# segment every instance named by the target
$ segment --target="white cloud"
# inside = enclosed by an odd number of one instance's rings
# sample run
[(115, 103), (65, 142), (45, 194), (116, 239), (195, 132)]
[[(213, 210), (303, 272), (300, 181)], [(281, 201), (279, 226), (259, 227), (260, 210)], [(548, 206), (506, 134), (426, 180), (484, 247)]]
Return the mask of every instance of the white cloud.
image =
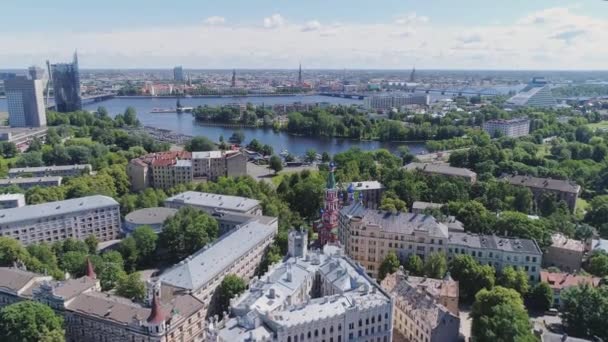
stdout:
[(221, 25), (225, 23), (226, 21), (227, 20), (223, 17), (219, 16), (212, 16), (210, 17), (209, 17), (204, 20), (204, 24), (209, 25)]
[(307, 22), (302, 28), (302, 30), (303, 32), (318, 31), (320, 30), (322, 26), (320, 22), (316, 20), (314, 20)]
[(415, 63), (419, 68), (558, 69), (584, 68), (589, 69), (603, 69), (608, 58), (608, 45), (603, 43), (608, 29), (608, 20), (580, 15), (575, 9), (553, 8), (523, 15), (510, 23), (465, 26), (432, 22), (426, 17), (414, 13), (403, 15), (392, 22), (356, 24), (344, 22), (337, 24), (322, 24), (316, 20), (297, 23), (289, 22), (278, 13), (263, 19), (263, 25), (236, 24), (209, 18), (199, 25), (176, 27), (155, 27), (132, 30), (109, 30), (102, 32), (85, 32), (61, 31), (8, 33), (0, 31), (0, 64), (6, 68), (25, 67), (31, 64), (43, 65), (47, 58), (53, 61), (68, 60), (72, 51), (78, 47), (82, 67), (126, 67), (133, 68), (162, 67), (179, 64), (194, 68), (224, 68), (237, 67), (260, 68), (279, 68), (296, 67), (299, 60), (305, 60), (308, 68), (409, 68)]
[(263, 22), (263, 26), (268, 29), (273, 29), (281, 27), (285, 25), (286, 21), (280, 14), (276, 13), (272, 15), (272, 16), (264, 18)]

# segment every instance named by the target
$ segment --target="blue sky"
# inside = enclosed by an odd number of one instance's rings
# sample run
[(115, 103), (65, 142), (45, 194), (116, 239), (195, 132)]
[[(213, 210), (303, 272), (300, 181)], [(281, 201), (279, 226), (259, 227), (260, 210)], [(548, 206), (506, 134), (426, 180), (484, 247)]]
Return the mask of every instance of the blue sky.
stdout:
[[(0, 6), (2, 17), (0, 41), (6, 42), (0, 52), (0, 68), (21, 67), (22, 63), (39, 63), (46, 58), (67, 58), (74, 49), (80, 49), (84, 67), (162, 67), (179, 63), (193, 68), (252, 67), (287, 67), (300, 60), (313, 67), (399, 68), (416, 63), (423, 68), (497, 68), (502, 69), (535, 68), (588, 69), (600, 68), (608, 57), (600, 36), (608, 26), (608, 2), (600, 0), (563, 1), (559, 0), (504, 0), (500, 1), (460, 0), (431, 0), (427, 1), (391, 0), (360, 1), (356, 0), (228, 0), (214, 1), (202, 0), (158, 1), (121, 0), (87, 1), (60, 0), (48, 1), (21, 0), (7, 1)], [(493, 43), (493, 35), (500, 41)]]

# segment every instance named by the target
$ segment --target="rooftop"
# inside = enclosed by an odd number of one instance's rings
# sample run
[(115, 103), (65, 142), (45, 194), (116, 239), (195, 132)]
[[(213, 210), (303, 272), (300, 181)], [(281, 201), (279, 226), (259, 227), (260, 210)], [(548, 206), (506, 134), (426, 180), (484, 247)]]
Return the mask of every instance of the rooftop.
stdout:
[[(44, 277), (42, 275), (30, 272), (15, 268), (0, 267), (0, 291), (10, 293), (16, 295), (19, 291), (26, 290), (25, 287), (32, 281), (38, 278)], [(50, 281), (51, 277), (45, 277), (49, 279)]]
[(526, 254), (542, 255), (542, 252), (536, 241), (528, 239), (522, 239), (510, 237), (501, 237), (494, 235), (480, 235), (461, 232), (450, 232), (449, 240), (449, 244), (459, 246), (465, 246), (470, 248), (485, 249), (499, 250), (507, 252), (528, 253)]
[(567, 273), (554, 273), (546, 271), (541, 271), (540, 274), (542, 282), (546, 282), (554, 289), (561, 289), (584, 284), (588, 284), (594, 287), (599, 286), (601, 278), (597, 277), (578, 275)]
[(556, 233), (551, 236), (552, 242), (552, 247), (560, 248), (578, 252), (584, 252), (585, 247), (583, 242), (578, 240), (571, 239), (567, 237), (560, 233)]
[(608, 252), (608, 240), (606, 239), (593, 239), (591, 249), (594, 250), (602, 250)]
[(92, 167), (90, 164), (76, 164), (74, 165), (70, 165), (48, 166), (35, 167), (13, 168), (9, 169), (9, 174), (22, 173), (36, 173), (50, 171), (60, 171), (79, 170), (83, 170), (87, 169), (91, 171)]
[(110, 197), (99, 195), (91, 196), (33, 205), (16, 208), (5, 209), (0, 212), (0, 225), (26, 221), (30, 221), (48, 217), (75, 213), (83, 211), (111, 207), (118, 207), (120, 204)]
[(522, 175), (508, 175), (500, 178), (513, 185), (519, 185), (534, 188), (546, 189), (564, 192), (579, 193), (582, 187), (571, 181), (554, 179), (548, 178), (540, 178)]
[(448, 236), (448, 227), (444, 224), (439, 222), (431, 215), (408, 213), (400, 213), (402, 212), (393, 213), (386, 211), (370, 209), (366, 208), (362, 203), (357, 203), (343, 207), (340, 211), (341, 215), (346, 216), (352, 219), (360, 219), (366, 223), (380, 226), (383, 231), (388, 232), (404, 234), (412, 234), (416, 231), (423, 231), (430, 235), (447, 238)]
[(182, 203), (188, 205), (218, 209), (246, 212), (261, 204), (258, 200), (242, 197), (199, 192), (192, 191), (188, 191), (176, 195), (167, 199), (165, 202)]
[(419, 210), (421, 211), (427, 209), (438, 209), (442, 208), (445, 204), (428, 202), (419, 201), (415, 201), (412, 205), (412, 210)]
[(145, 208), (133, 211), (125, 216), (125, 221), (129, 223), (142, 225), (149, 224), (161, 224), (168, 218), (174, 215), (177, 211), (177, 209), (161, 207), (153, 207), (149, 208)]
[(48, 177), (38, 177), (12, 178), (0, 179), (0, 185), (9, 185), (13, 184), (17, 185), (21, 184), (44, 183), (50, 182), (57, 183), (61, 184), (62, 178), (61, 176), (50, 176)]
[(384, 187), (380, 182), (376, 181), (365, 181), (361, 182), (353, 182), (352, 184), (355, 191), (367, 190), (376, 189), (383, 189)]
[(248, 252), (265, 239), (277, 232), (274, 227), (253, 221), (228, 233), (211, 245), (205, 247), (177, 264), (163, 273), (160, 277), (161, 282), (177, 287), (187, 289), (197, 289), (211, 281), (217, 275)]
[(222, 158), (223, 156), (222, 151), (206, 151), (202, 152), (192, 152), (192, 159), (201, 159), (218, 158)]
[(0, 201), (19, 200), (25, 200), (25, 195), (23, 194), (17, 193), (15, 194), (0, 194)]
[(531, 121), (527, 118), (515, 118), (511, 119), (497, 119), (485, 121), (488, 123), (497, 124), (508, 124), (525, 123)]
[(444, 175), (465, 177), (469, 178), (472, 177), (476, 177), (476, 173), (468, 169), (464, 168), (460, 168), (452, 167), (446, 164), (422, 163), (416, 163), (411, 163), (404, 166), (405, 169), (411, 171), (417, 170), (429, 173), (443, 174)]

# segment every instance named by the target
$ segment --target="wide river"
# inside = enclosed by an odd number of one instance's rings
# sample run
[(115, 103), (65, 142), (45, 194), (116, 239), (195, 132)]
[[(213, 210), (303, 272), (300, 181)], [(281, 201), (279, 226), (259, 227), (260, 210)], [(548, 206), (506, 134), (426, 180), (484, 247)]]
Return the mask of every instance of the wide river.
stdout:
[[(375, 150), (383, 147), (395, 152), (399, 146), (407, 145), (413, 154), (425, 152), (424, 144), (398, 143), (371, 141), (361, 141), (332, 138), (319, 138), (295, 136), (282, 132), (275, 132), (271, 129), (251, 128), (236, 128), (204, 125), (196, 121), (191, 114), (161, 113), (149, 113), (154, 108), (174, 108), (177, 100), (173, 98), (115, 98), (110, 100), (85, 105), (84, 110), (94, 110), (101, 106), (105, 107), (112, 116), (122, 112), (129, 106), (135, 108), (138, 118), (143, 125), (172, 130), (179, 133), (196, 136), (205, 136), (214, 141), (218, 141), (221, 135), (227, 140), (236, 130), (241, 130), (245, 136), (245, 141), (248, 142), (254, 138), (264, 144), (269, 144), (277, 154), (285, 149), (296, 155), (302, 155), (309, 149), (313, 149), (320, 153), (325, 152), (333, 154), (347, 150), (352, 147), (357, 147), (363, 150)], [(274, 97), (247, 97), (225, 98), (184, 98), (180, 100), (183, 106), (195, 107), (201, 105), (218, 106), (231, 103), (249, 103), (260, 105), (288, 104), (295, 102), (309, 103), (322, 102), (328, 102), (334, 104), (359, 104), (363, 101), (357, 100), (320, 96), (278, 96)], [(0, 112), (7, 112), (6, 98), (0, 98)]]

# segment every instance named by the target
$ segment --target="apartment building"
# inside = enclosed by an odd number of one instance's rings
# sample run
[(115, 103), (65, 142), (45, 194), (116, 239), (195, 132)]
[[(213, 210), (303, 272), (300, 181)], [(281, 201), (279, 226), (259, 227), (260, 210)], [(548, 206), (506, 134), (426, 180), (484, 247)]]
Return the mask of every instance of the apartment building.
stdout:
[(558, 267), (561, 271), (569, 273), (578, 271), (582, 269), (582, 264), (585, 251), (585, 245), (582, 241), (571, 239), (560, 233), (552, 234), (552, 243), (543, 255), (543, 267), (547, 268), (550, 267)]
[(0, 209), (5, 209), (22, 207), (25, 206), (25, 195), (23, 194), (18, 193), (16, 194), (4, 194), (0, 195)]
[(334, 246), (325, 246), (322, 252), (317, 250), (302, 254), (291, 250), (289, 255), (299, 255), (274, 266), (263, 276), (252, 280), (247, 291), (231, 301), (231, 311), (233, 318), (226, 316), (218, 320), (212, 319), (209, 324), (207, 341), (220, 342), (243, 342), (247, 341), (290, 342), (320, 341), (333, 342), (362, 341), (376, 341), (387, 342), (392, 341), (393, 302), (389, 295), (354, 262), (344, 255)]
[(165, 152), (153, 153), (131, 160), (127, 167), (127, 171), (133, 191), (140, 191), (150, 187), (167, 189), (176, 185), (204, 180), (215, 180), (220, 177), (234, 177), (246, 175), (246, 167), (247, 157), (239, 151), (214, 151), (202, 152), (171, 151)]
[(141, 342), (193, 342), (202, 340), (204, 331), (204, 317), (202, 313), (203, 306), (201, 302), (192, 296), (187, 294), (164, 301), (160, 299), (156, 293), (150, 292), (149, 305), (145, 305), (111, 294), (102, 292), (93, 268), (89, 261), (86, 275), (80, 278), (61, 281), (55, 281), (49, 276), (40, 275), (15, 268), (0, 267), (0, 307), (22, 300), (34, 300), (49, 306), (64, 319), (66, 341), (71, 342), (85, 341), (90, 342), (126, 341)]
[(262, 208), (260, 202), (257, 200), (243, 197), (217, 194), (207, 193), (192, 191), (187, 191), (166, 199), (164, 203), (165, 207), (178, 209), (185, 206), (193, 207), (204, 211), (211, 214), (217, 211), (221, 211), (230, 213), (262, 215)]
[(592, 276), (580, 275), (565, 272), (559, 273), (554, 273), (546, 271), (540, 271), (541, 281), (547, 283), (552, 288), (554, 297), (553, 300), (553, 306), (558, 308), (562, 305), (561, 298), (561, 292), (571, 287), (578, 286), (586, 284), (592, 287), (598, 287), (601, 282), (601, 278)]
[(355, 195), (360, 201), (362, 201), (366, 207), (374, 209), (379, 207), (381, 203), (382, 198), (385, 188), (380, 182), (376, 181), (364, 181), (360, 182), (352, 182), (347, 189), (349, 196), (350, 197), (351, 193), (353, 198), (350, 198), (350, 200), (354, 200)]
[(0, 214), (0, 236), (12, 237), (25, 245), (44, 242), (50, 243), (64, 240), (68, 238), (83, 240), (90, 235), (95, 235), (99, 241), (106, 241), (115, 239), (119, 236), (121, 221), (119, 203), (107, 196), (96, 195), (91, 196), (8, 209), (2, 210)]
[[(394, 319), (393, 323), (395, 335), (395, 339), (399, 339), (414, 342), (454, 342), (459, 341), (459, 335), (460, 321), (457, 310), (458, 282), (446, 282), (446, 287), (438, 289), (434, 287), (443, 285), (443, 281), (432, 279), (436, 282), (425, 284), (427, 279), (415, 277), (410, 278), (408, 274), (402, 269), (388, 276), (381, 282), (381, 286), (391, 295), (395, 302)], [(445, 301), (446, 295), (452, 297), (456, 293), (456, 314), (448, 309), (442, 302), (442, 295)]]
[(502, 136), (508, 137), (515, 138), (529, 135), (530, 125), (530, 120), (526, 118), (516, 118), (518, 119), (503, 120), (505, 119), (491, 120), (487, 121), (483, 123), (483, 130), (491, 137), (504, 137)]
[(414, 172), (420, 172), (425, 174), (434, 175), (439, 175), (449, 177), (461, 178), (473, 184), (475, 183), (477, 178), (477, 174), (469, 169), (463, 168), (452, 167), (446, 164), (422, 163), (415, 162), (408, 164), (403, 167), (406, 170)]
[(533, 195), (534, 202), (537, 206), (544, 194), (550, 194), (554, 195), (557, 201), (564, 201), (572, 212), (576, 207), (576, 202), (581, 191), (581, 187), (572, 181), (547, 178), (541, 178), (522, 175), (507, 175), (500, 178), (503, 180), (514, 186), (521, 186), (529, 188)]
[(364, 103), (365, 108), (369, 109), (382, 110), (386, 110), (394, 108), (399, 109), (404, 106), (410, 105), (429, 106), (430, 104), (430, 96), (427, 94), (388, 94), (384, 95), (376, 95), (365, 98)]
[(0, 179), (0, 187), (9, 187), (13, 185), (25, 190), (37, 186), (41, 187), (45, 187), (60, 186), (62, 182), (62, 177), (58, 176), (53, 176), (49, 177), (36, 177), (16, 178), (12, 178)]
[(449, 233), (446, 225), (437, 221), (434, 217), (427, 215), (404, 213), (394, 213), (366, 208), (361, 202), (341, 208), (339, 215), (339, 239), (344, 248), (347, 255), (364, 267), (370, 276), (377, 277), (380, 265), (390, 251), (394, 252), (402, 262), (406, 261), (409, 255), (416, 254), (424, 260), (427, 255), (436, 252), (447, 253)]
[(57, 176), (66, 177), (79, 176), (85, 174), (90, 174), (92, 170), (92, 166), (89, 164), (76, 164), (74, 165), (50, 166), (35, 167), (13, 168), (9, 169), (8, 174), (9, 178), (16, 178), (24, 176), (22, 175), (27, 175), (27, 177), (46, 177)]
[(501, 237), (493, 235), (479, 235), (462, 232), (451, 232), (448, 241), (448, 260), (459, 254), (466, 254), (470, 255), (481, 264), (492, 265), (499, 273), (505, 266), (510, 266), (523, 269), (528, 275), (531, 282), (538, 282), (540, 279), (540, 274), (542, 258), (542, 252), (536, 241), (528, 239), (522, 239), (511, 237)]

